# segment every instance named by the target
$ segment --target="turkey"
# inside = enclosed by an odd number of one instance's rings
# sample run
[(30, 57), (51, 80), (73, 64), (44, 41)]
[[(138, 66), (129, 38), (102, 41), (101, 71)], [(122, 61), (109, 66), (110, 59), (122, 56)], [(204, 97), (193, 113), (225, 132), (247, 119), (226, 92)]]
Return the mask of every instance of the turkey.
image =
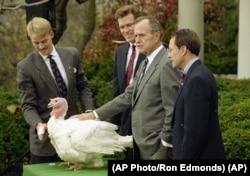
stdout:
[(64, 117), (68, 109), (67, 101), (64, 98), (58, 97), (50, 100), (48, 107), (52, 108), (50, 115), (51, 116), (47, 124), (47, 128), (50, 140), (56, 151), (61, 160), (68, 165), (71, 170), (77, 170), (83, 168), (93, 168), (100, 167), (104, 166), (104, 162), (103, 157), (106, 155), (112, 155), (117, 152), (121, 152), (125, 150), (125, 148), (132, 148), (132, 136), (120, 136), (116, 131), (118, 127), (115, 125), (105, 121), (93, 120), (87, 120), (81, 121), (74, 118), (65, 120)]

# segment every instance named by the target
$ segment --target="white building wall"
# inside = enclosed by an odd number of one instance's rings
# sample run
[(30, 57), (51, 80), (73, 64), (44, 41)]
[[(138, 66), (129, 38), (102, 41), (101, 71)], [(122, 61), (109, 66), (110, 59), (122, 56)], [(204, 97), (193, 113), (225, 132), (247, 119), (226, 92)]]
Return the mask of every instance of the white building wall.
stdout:
[(201, 49), (199, 57), (203, 62), (204, 58), (204, 0), (178, 0), (178, 29), (185, 28), (189, 28), (193, 30), (197, 33), (200, 38), (201, 42)]
[(249, 11), (250, 4), (250, 0), (239, 0), (239, 30), (238, 49), (238, 71), (237, 75), (238, 79), (245, 79), (250, 78), (250, 18), (250, 9)]

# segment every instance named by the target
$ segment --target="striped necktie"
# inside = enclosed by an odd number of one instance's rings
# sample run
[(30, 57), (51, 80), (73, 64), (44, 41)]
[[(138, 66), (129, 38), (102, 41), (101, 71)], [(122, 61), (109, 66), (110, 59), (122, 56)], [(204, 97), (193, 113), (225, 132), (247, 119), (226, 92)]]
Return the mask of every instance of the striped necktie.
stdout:
[(133, 67), (136, 54), (135, 46), (136, 47), (135, 45), (132, 45), (132, 52), (130, 56), (130, 58), (126, 72), (126, 86), (129, 85), (133, 72)]
[(184, 82), (185, 74), (182, 72), (181, 72), (179, 81), (179, 85), (180, 87), (183, 86)]
[(136, 95), (138, 90), (138, 88), (145, 73), (145, 71), (147, 67), (148, 62), (148, 58), (146, 58), (144, 63), (143, 68), (138, 80), (136, 85), (135, 94), (133, 95)]

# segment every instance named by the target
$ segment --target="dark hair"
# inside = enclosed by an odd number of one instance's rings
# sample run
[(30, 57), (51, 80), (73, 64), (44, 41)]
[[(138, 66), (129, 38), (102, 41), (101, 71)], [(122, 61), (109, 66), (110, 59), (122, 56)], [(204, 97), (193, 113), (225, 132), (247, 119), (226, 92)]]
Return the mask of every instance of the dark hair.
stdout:
[(190, 29), (179, 29), (181, 30), (175, 31), (172, 35), (172, 37), (175, 37), (175, 43), (178, 48), (180, 48), (182, 46), (186, 46), (189, 51), (194, 54), (198, 56), (200, 51), (201, 45), (201, 43), (199, 38), (197, 34), (197, 33)]
[(123, 17), (131, 13), (132, 14), (133, 14), (135, 19), (141, 15), (140, 12), (139, 8), (137, 6), (131, 5), (125, 5), (121, 7), (116, 11), (115, 16), (115, 18), (118, 19)]

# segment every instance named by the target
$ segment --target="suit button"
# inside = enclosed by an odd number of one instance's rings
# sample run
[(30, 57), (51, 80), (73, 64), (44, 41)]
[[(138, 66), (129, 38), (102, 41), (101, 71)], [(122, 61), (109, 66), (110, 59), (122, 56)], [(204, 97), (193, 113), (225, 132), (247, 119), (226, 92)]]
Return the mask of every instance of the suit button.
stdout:
[(183, 123), (179, 125), (181, 125), (183, 128), (184, 124)]

